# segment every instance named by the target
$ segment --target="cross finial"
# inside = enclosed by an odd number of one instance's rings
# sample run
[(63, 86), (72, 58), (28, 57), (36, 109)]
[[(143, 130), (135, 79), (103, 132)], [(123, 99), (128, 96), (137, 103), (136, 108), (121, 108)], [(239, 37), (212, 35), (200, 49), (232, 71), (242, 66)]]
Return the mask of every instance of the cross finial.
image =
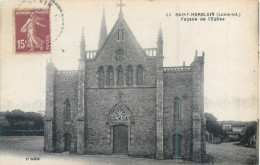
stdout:
[(118, 4), (116, 5), (120, 7), (120, 14), (122, 14), (122, 6), (124, 6), (126, 5), (122, 3), (122, 0), (120, 0), (120, 4)]
[(122, 91), (118, 91), (119, 100), (121, 101), (122, 99), (123, 94)]

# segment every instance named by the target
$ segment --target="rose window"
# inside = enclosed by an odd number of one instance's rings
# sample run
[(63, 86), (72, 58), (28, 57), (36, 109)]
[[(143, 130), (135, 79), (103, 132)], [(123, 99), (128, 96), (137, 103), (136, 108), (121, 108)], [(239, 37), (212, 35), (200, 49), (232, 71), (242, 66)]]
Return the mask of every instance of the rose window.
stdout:
[(114, 120), (119, 121), (123, 121), (127, 120), (127, 116), (125, 112), (123, 110), (119, 109), (118, 110), (114, 112)]

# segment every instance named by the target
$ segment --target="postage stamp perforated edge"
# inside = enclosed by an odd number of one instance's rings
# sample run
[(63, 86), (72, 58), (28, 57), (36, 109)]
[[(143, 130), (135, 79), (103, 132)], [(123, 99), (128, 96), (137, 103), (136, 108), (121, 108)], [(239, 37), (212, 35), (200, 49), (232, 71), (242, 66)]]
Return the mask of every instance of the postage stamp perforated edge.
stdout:
[[(39, 7), (41, 8), (13, 8), (12, 13), (13, 35), (13, 53), (16, 55), (35, 55), (50, 54), (52, 53), (51, 44), (52, 43), (51, 40), (52, 33), (51, 26), (52, 28), (51, 19), (51, 9), (47, 8)], [(46, 51), (34, 51), (18, 52), (16, 50), (16, 28), (15, 15), (15, 11), (20, 10), (47, 10), (45, 9), (49, 9), (49, 15), (48, 13), (49, 17), (49, 42), (50, 40), (49, 45), (50, 49)]]

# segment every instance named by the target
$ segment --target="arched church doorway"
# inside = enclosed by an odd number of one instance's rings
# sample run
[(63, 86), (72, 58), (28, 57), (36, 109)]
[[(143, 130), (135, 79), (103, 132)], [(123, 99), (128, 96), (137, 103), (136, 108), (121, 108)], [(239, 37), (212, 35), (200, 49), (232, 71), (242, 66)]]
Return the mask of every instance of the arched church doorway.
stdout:
[(182, 157), (181, 156), (181, 139), (182, 141), (181, 137), (182, 139), (181, 135), (177, 134), (173, 135), (173, 157), (174, 159)]
[(124, 125), (116, 125), (114, 126), (113, 127), (113, 153), (127, 154), (128, 152), (128, 126)]
[(71, 151), (71, 135), (68, 133), (64, 135), (65, 141), (64, 151)]

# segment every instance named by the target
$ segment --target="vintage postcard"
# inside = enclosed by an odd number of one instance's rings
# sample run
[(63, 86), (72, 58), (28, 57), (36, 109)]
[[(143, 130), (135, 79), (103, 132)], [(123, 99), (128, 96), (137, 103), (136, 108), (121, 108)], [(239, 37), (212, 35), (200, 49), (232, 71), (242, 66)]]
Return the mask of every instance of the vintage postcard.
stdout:
[(153, 165), (176, 164), (258, 164), (259, 146), (259, 109), (258, 0), (252, 0), (170, 0), (17, 0), (0, 0), (0, 164), (17, 164), (21, 165), (36, 164), (62, 164), (66, 165), (85, 164), (97, 165), (102, 164), (118, 165), (127, 164)]

